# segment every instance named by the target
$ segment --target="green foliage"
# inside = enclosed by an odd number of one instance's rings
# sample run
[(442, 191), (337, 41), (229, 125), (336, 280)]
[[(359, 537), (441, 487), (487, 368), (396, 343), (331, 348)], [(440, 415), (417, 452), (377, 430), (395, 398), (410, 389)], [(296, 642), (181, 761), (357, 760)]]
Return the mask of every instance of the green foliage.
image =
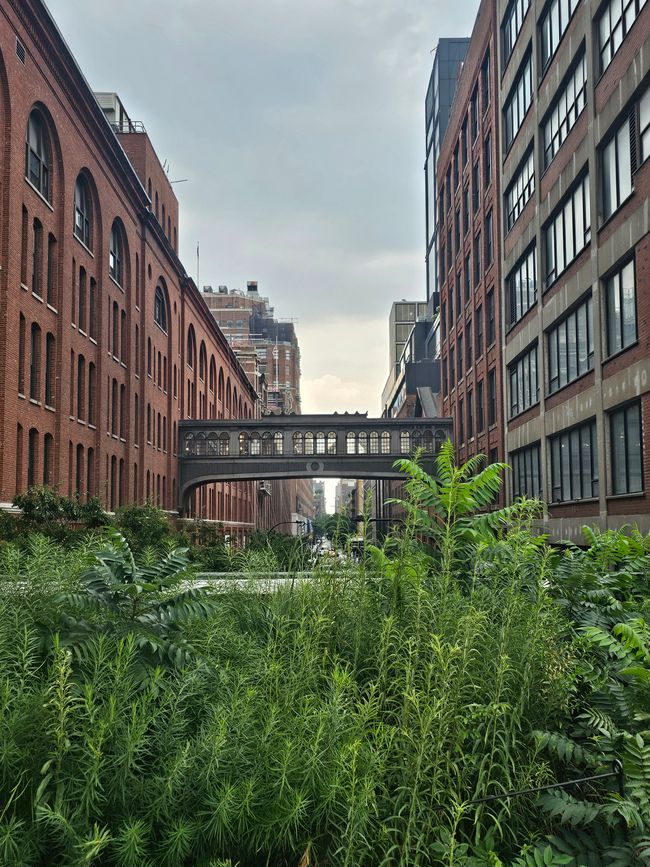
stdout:
[(133, 551), (138, 553), (147, 548), (161, 548), (164, 542), (173, 537), (173, 529), (165, 512), (151, 503), (144, 505), (132, 504), (118, 509), (115, 514), (114, 525), (122, 534)]

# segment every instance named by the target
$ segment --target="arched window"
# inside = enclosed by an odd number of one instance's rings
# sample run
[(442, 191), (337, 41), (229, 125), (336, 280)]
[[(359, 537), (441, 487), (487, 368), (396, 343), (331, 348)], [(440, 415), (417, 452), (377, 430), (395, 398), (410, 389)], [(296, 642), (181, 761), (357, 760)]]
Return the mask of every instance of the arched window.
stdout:
[(331, 431), (327, 434), (327, 453), (331, 455), (336, 454), (337, 444), (337, 437), (335, 432)]
[(242, 431), (239, 435), (239, 451), (240, 455), (248, 455), (250, 451), (250, 441), (249, 436), (246, 432)]
[(53, 482), (54, 438), (51, 434), (47, 433), (44, 437), (43, 444), (43, 484), (46, 486), (51, 486)]
[(228, 434), (224, 432), (219, 435), (219, 453), (221, 456), (225, 456), (229, 455), (229, 447), (230, 443)]
[(402, 454), (409, 454), (411, 450), (410, 443), (410, 433), (407, 431), (402, 431), (400, 435), (400, 449)]
[[(199, 432), (196, 436), (196, 447), (195, 454), (202, 456), (206, 455), (207, 451), (207, 443), (205, 434), (203, 432)], [(159, 422), (160, 427), (160, 416), (158, 416)]]
[(422, 445), (425, 452), (429, 454), (433, 453), (433, 434), (431, 430), (427, 430), (423, 432), (422, 441)]
[(311, 432), (306, 432), (304, 437), (304, 441), (305, 453), (309, 455), (314, 454), (314, 434)]
[(372, 454), (379, 454), (379, 435), (377, 431), (372, 431), (369, 436), (369, 452)]
[(293, 435), (293, 454), (303, 454), (304, 450), (303, 437), (302, 433), (296, 431)]
[(79, 175), (76, 180), (74, 196), (74, 234), (86, 247), (91, 248), (91, 199), (87, 180), (83, 175)]
[(206, 376), (207, 360), (207, 356), (205, 344), (202, 340), (201, 342), (199, 357), (199, 378), (203, 381), (205, 381)]
[(420, 431), (415, 430), (412, 435), (412, 451), (415, 452), (416, 450), (421, 448), (422, 442), (422, 436)]
[(269, 431), (265, 431), (262, 436), (262, 455), (269, 456), (273, 454), (273, 439), (272, 435)]
[(317, 432), (316, 437), (316, 454), (325, 454), (326, 438), (324, 432)]
[(250, 437), (250, 455), (260, 455), (261, 451), (261, 443), (260, 434), (257, 432), (253, 432)]
[(113, 279), (121, 286), (123, 285), (123, 266), (124, 262), (122, 233), (118, 221), (114, 221), (111, 229), (109, 253), (109, 276)]
[(50, 178), (51, 154), (49, 140), (44, 121), (40, 113), (35, 108), (30, 115), (27, 128), (26, 147), (25, 175), (29, 181), (46, 200), (51, 201)]
[(190, 368), (194, 368), (194, 363), (195, 345), (193, 329), (192, 330), (191, 326), (188, 332), (187, 345), (187, 356), (186, 360), (187, 364)]
[(210, 432), (208, 435), (208, 454), (212, 456), (219, 454), (219, 443), (218, 436), (216, 432)]
[(445, 435), (443, 431), (437, 430), (434, 436), (434, 449), (436, 454), (438, 453), (442, 445), (445, 441)]
[(358, 443), (357, 450), (359, 454), (366, 454), (368, 451), (368, 437), (367, 432), (361, 431), (358, 435)]
[(77, 361), (77, 418), (81, 420), (85, 420), (85, 404), (86, 394), (85, 371), (85, 359), (83, 354), (79, 354)]
[(216, 386), (216, 366), (214, 356), (211, 356), (209, 368), (209, 389), (212, 394), (216, 393), (215, 392)]
[(80, 331), (85, 332), (86, 330), (86, 298), (87, 286), (86, 271), (84, 267), (80, 267), (79, 272), (78, 299), (78, 327)]
[(283, 455), (283, 436), (281, 432), (275, 432), (273, 440), (273, 448), (274, 454), (279, 455)]
[(346, 436), (346, 452), (348, 455), (355, 454), (356, 450), (356, 435), (352, 432), (348, 432)]
[(390, 454), (391, 446), (390, 435), (390, 431), (383, 431), (381, 434), (381, 454)]
[(41, 384), (40, 380), (41, 372), (41, 329), (37, 323), (33, 323), (31, 327), (30, 356), (30, 382), (29, 395), (32, 400), (40, 400), (40, 392)]
[(37, 428), (32, 428), (29, 430), (28, 441), (28, 473), (27, 482), (29, 488), (36, 484), (38, 456), (38, 444), (39, 434)]
[(184, 445), (183, 449), (185, 454), (195, 454), (196, 446), (194, 434), (190, 432), (185, 434), (184, 441)]
[(91, 425), (96, 425), (96, 369), (94, 363), (90, 362), (88, 370), (88, 423)]
[(154, 306), (154, 320), (164, 333), (167, 333), (167, 312), (164, 294), (162, 287), (159, 284), (156, 288)]
[(55, 399), (55, 381), (56, 359), (55, 352), (56, 346), (55, 341), (55, 337), (52, 333), (48, 333), (46, 339), (45, 374), (45, 404), (53, 408)]

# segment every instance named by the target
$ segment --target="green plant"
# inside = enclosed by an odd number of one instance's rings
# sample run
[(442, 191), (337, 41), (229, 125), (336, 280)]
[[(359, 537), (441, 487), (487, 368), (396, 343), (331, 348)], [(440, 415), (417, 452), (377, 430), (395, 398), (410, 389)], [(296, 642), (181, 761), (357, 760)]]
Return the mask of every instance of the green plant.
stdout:
[(132, 504), (121, 508), (116, 511), (113, 524), (123, 535), (132, 550), (139, 553), (147, 547), (157, 548), (174, 536), (173, 529), (167, 516), (164, 511), (150, 503), (143, 505)]

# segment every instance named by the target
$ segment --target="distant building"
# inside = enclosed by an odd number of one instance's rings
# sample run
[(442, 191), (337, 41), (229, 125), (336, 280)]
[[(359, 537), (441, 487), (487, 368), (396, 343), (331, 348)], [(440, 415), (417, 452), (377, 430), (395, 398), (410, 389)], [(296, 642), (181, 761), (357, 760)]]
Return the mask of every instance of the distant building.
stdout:
[(343, 514), (352, 517), (356, 510), (356, 480), (342, 479), (337, 482), (335, 493), (335, 514)]
[(327, 514), (326, 508), (325, 489), (325, 483), (322, 481), (313, 481), (314, 520), (320, 518)]

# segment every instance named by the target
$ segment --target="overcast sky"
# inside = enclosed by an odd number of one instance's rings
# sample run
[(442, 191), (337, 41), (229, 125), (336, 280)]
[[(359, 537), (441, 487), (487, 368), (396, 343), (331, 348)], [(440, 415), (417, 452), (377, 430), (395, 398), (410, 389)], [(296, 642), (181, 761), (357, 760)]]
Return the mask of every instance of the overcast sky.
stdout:
[(154, 0), (48, 0), (49, 7), (92, 88), (118, 92), (132, 119), (143, 121), (161, 161), (169, 160), (171, 180), (189, 178), (174, 187), (180, 202), (180, 254), (188, 272), (196, 278), (196, 244), (201, 243), (200, 283), (245, 288), (246, 280), (257, 280), (262, 293), (269, 296), (279, 317), (295, 319), (302, 357), (303, 412), (364, 411), (379, 415), (381, 391), (388, 372), (388, 315), (393, 299), (424, 300), (424, 100), (432, 63), (431, 52), (440, 37), (470, 35), (479, 0)]

